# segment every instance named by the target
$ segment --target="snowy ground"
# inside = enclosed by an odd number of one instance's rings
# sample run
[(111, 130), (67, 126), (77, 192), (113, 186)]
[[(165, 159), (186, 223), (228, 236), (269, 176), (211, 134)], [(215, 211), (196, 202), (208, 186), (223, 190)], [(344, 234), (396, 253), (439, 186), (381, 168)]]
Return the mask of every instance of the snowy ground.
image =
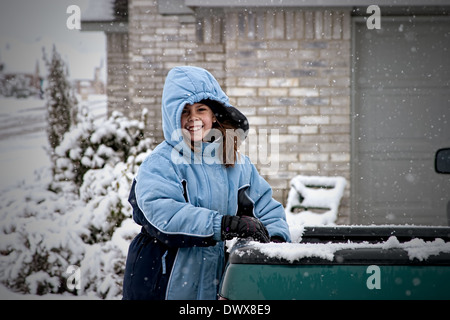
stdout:
[(0, 155), (1, 171), (0, 190), (8, 189), (22, 182), (29, 181), (34, 178), (34, 171), (49, 165), (48, 157), (44, 149), (48, 145), (45, 132), (45, 115), (44, 100), (38, 99), (22, 99), (0, 98)]
[[(42, 174), (46, 175), (50, 164), (46, 151), (48, 144), (47, 138), (45, 130), (46, 126), (45, 113), (45, 101), (38, 98), (18, 99), (0, 97), (0, 163), (1, 165), (0, 194), (13, 190), (20, 190), (22, 186), (33, 184), (36, 180), (36, 175)], [(2, 285), (0, 285), (0, 299), (77, 299), (77, 297), (70, 295), (46, 295), (42, 296), (32, 295), (22, 295), (12, 292)], [(100, 118), (106, 115), (106, 96), (90, 96), (87, 102), (81, 101), (80, 104), (92, 111), (96, 118)], [(47, 177), (40, 176), (40, 181), (45, 182)]]

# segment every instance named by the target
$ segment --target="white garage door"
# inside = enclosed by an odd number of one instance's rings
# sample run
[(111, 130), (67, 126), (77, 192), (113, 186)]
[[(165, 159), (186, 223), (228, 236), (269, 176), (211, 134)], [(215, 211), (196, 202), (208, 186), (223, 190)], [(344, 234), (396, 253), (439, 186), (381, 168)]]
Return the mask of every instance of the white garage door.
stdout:
[(447, 211), (450, 201), (450, 175), (437, 174), (434, 170), (434, 153), (438, 148), (450, 147), (450, 17), (406, 17), (381, 17), (381, 30), (369, 30), (364, 20), (357, 18), (353, 21), (353, 36), (352, 131), (352, 223), (363, 224), (393, 224), (448, 225)]

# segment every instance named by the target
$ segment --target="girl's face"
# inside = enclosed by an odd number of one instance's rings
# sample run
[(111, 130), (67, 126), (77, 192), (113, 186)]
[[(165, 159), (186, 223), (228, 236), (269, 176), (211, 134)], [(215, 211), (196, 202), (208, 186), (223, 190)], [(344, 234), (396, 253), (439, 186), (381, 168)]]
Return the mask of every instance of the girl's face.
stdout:
[(214, 115), (211, 109), (207, 105), (196, 103), (192, 105), (186, 105), (182, 111), (181, 120), (181, 126), (185, 135), (193, 142), (202, 141), (211, 129), (213, 124), (216, 120)]

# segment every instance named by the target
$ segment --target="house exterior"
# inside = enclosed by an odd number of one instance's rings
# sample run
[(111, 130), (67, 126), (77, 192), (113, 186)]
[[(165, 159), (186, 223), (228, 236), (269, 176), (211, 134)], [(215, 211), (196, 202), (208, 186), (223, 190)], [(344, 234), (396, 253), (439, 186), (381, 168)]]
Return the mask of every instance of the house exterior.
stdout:
[(77, 93), (80, 95), (83, 100), (86, 100), (88, 96), (93, 94), (98, 95), (105, 95), (105, 85), (100, 76), (100, 72), (103, 65), (101, 62), (101, 66), (95, 68), (94, 79), (77, 79), (73, 81), (73, 84)]
[(340, 206), (337, 224), (380, 224), (400, 223), (446, 225), (450, 209), (450, 178), (434, 173), (434, 151), (450, 145), (450, 1), (397, 1), (393, 6), (390, 1), (348, 0), (331, 1), (293, 0), (276, 1), (264, 0), (166, 0), (95, 1), (95, 6), (109, 8), (89, 16), (82, 16), (82, 30), (103, 30), (107, 36), (108, 64), (107, 94), (109, 111), (119, 110), (131, 117), (139, 117), (143, 108), (149, 109), (148, 133), (159, 143), (163, 138), (161, 124), (161, 95), (166, 73), (176, 65), (193, 65), (206, 68), (216, 77), (231, 100), (248, 118), (251, 126), (250, 143), (243, 147), (273, 188), (275, 198), (285, 204), (292, 177), (297, 175), (342, 176), (348, 181)]
[(42, 96), (43, 90), (42, 86), (43, 80), (39, 70), (39, 65), (37, 62), (35, 68), (34, 73), (14, 72), (11, 70), (5, 70), (5, 64), (0, 62), (0, 96), (10, 97), (13, 96), (17, 98), (25, 98), (31, 96)]

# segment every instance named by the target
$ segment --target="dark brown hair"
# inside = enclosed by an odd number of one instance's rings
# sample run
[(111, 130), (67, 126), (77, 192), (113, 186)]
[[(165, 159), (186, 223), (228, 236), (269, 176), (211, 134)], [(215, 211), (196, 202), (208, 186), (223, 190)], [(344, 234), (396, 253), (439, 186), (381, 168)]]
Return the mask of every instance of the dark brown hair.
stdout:
[[(222, 143), (222, 161), (226, 168), (230, 167), (234, 167), (237, 159), (238, 153), (238, 148), (240, 144), (240, 138), (238, 134), (236, 134), (236, 127), (227, 121), (221, 122), (217, 120), (214, 127), (220, 131), (222, 135), (222, 141), (219, 143)], [(234, 132), (231, 135), (230, 132)]]

